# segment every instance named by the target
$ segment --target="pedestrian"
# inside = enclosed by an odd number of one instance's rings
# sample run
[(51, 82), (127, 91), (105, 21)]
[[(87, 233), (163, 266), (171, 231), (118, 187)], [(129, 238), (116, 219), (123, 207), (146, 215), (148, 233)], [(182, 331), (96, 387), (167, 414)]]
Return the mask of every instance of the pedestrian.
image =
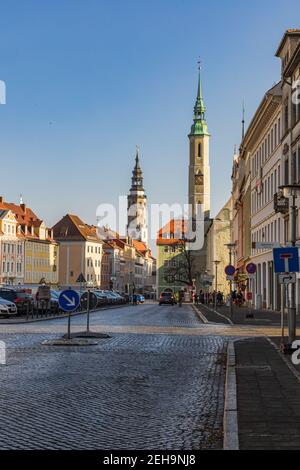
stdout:
[(184, 292), (182, 289), (179, 293), (179, 307), (182, 307), (182, 304), (184, 296)]
[(217, 303), (218, 305), (222, 305), (223, 303), (223, 295), (219, 290), (217, 294), (216, 293), (217, 297)]

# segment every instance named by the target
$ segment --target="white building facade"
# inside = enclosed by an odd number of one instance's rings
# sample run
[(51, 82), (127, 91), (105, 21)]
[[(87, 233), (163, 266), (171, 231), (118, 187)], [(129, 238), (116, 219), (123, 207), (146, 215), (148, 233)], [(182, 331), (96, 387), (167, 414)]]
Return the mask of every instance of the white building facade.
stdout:
[[(284, 225), (283, 216), (274, 210), (274, 195), (279, 192), (279, 187), (282, 183), (282, 148), (281, 141), (282, 133), (281, 129), (282, 123), (281, 115), (282, 99), (281, 82), (267, 92), (253, 119), (247, 132), (249, 136), (249, 147), (251, 154), (251, 237), (252, 243), (284, 243), (283, 231)], [(272, 248), (265, 250), (252, 248), (252, 260), (257, 266), (257, 272), (256, 281), (251, 281), (255, 304), (257, 308), (280, 309), (281, 301), (280, 295), (281, 291), (276, 274), (274, 273), (273, 254)]]

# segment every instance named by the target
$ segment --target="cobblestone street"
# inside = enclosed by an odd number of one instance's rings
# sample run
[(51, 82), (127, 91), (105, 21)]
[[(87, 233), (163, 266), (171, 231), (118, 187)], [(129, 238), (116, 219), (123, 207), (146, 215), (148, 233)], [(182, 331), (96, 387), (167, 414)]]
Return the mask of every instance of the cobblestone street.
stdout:
[[(93, 313), (91, 325), (95, 327), (105, 325), (106, 329), (118, 325), (132, 325), (147, 326), (147, 334), (112, 333), (111, 338), (102, 340), (95, 346), (76, 348), (43, 346), (41, 342), (45, 339), (61, 336), (56, 329), (65, 327), (66, 319), (54, 320), (43, 323), (43, 333), (37, 324), (1, 326), (1, 338), (7, 344), (7, 366), (1, 366), (0, 407), (0, 449), (155, 449), (192, 450), (204, 448), (222, 448), (222, 426), (224, 394), (226, 340), (220, 336), (190, 335), (185, 332), (203, 326), (191, 307), (159, 307), (155, 304), (134, 307), (130, 306), (106, 312)], [(177, 334), (155, 334), (157, 326), (168, 326), (176, 329)], [(72, 319), (72, 326), (83, 326), (86, 320), (83, 315)]]

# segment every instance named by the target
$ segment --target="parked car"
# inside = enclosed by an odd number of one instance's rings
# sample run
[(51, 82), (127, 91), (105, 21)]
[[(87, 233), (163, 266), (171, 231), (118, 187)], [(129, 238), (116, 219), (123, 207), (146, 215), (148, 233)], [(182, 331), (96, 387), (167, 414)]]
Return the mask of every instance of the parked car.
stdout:
[(0, 297), (13, 303), (16, 305), (18, 313), (26, 313), (28, 305), (30, 310), (33, 308), (34, 300), (32, 295), (28, 293), (24, 290), (19, 290), (11, 288), (0, 288)]
[(118, 299), (116, 295), (111, 291), (105, 290), (104, 293), (107, 297), (110, 304), (116, 304), (118, 303)]
[(124, 293), (123, 295), (122, 293), (122, 297), (124, 298), (125, 303), (131, 302), (130, 301), (130, 295), (128, 293)]
[(138, 303), (144, 303), (145, 301), (145, 297), (143, 295), (139, 294), (137, 294), (137, 299)]
[(108, 299), (106, 295), (101, 291), (93, 291), (96, 296), (98, 300), (97, 308), (107, 304), (108, 303)]
[(110, 291), (110, 295), (113, 296), (116, 302), (116, 303), (120, 304), (125, 303), (125, 299), (118, 293), (114, 291)]
[(162, 292), (159, 299), (159, 305), (167, 304), (174, 305), (175, 303), (175, 299), (173, 293), (167, 292)]
[(12, 302), (2, 298), (0, 298), (0, 316), (4, 316), (8, 317), (13, 316), (18, 314), (16, 305)]
[(51, 297), (50, 302), (50, 307), (52, 312), (57, 313), (60, 311), (59, 302), (59, 298), (60, 292), (51, 289), (50, 292)]

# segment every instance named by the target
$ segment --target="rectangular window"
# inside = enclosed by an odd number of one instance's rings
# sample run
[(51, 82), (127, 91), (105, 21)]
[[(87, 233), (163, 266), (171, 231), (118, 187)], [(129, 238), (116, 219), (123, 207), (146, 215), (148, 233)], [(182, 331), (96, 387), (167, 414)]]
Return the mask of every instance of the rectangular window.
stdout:
[(274, 146), (273, 148), (274, 143), (273, 132), (273, 128), (271, 131), (271, 152), (273, 152)]
[(289, 159), (287, 158), (284, 163), (285, 172), (284, 177), (284, 184), (287, 185), (289, 184)]
[(287, 133), (289, 126), (288, 120), (289, 114), (289, 110), (288, 103), (286, 103), (284, 107), (284, 133)]
[(272, 199), (274, 194), (273, 181), (273, 173), (271, 176), (271, 195), (270, 199)]
[(297, 182), (297, 155), (296, 150), (292, 155), (291, 175), (291, 179), (293, 185), (294, 184)]

